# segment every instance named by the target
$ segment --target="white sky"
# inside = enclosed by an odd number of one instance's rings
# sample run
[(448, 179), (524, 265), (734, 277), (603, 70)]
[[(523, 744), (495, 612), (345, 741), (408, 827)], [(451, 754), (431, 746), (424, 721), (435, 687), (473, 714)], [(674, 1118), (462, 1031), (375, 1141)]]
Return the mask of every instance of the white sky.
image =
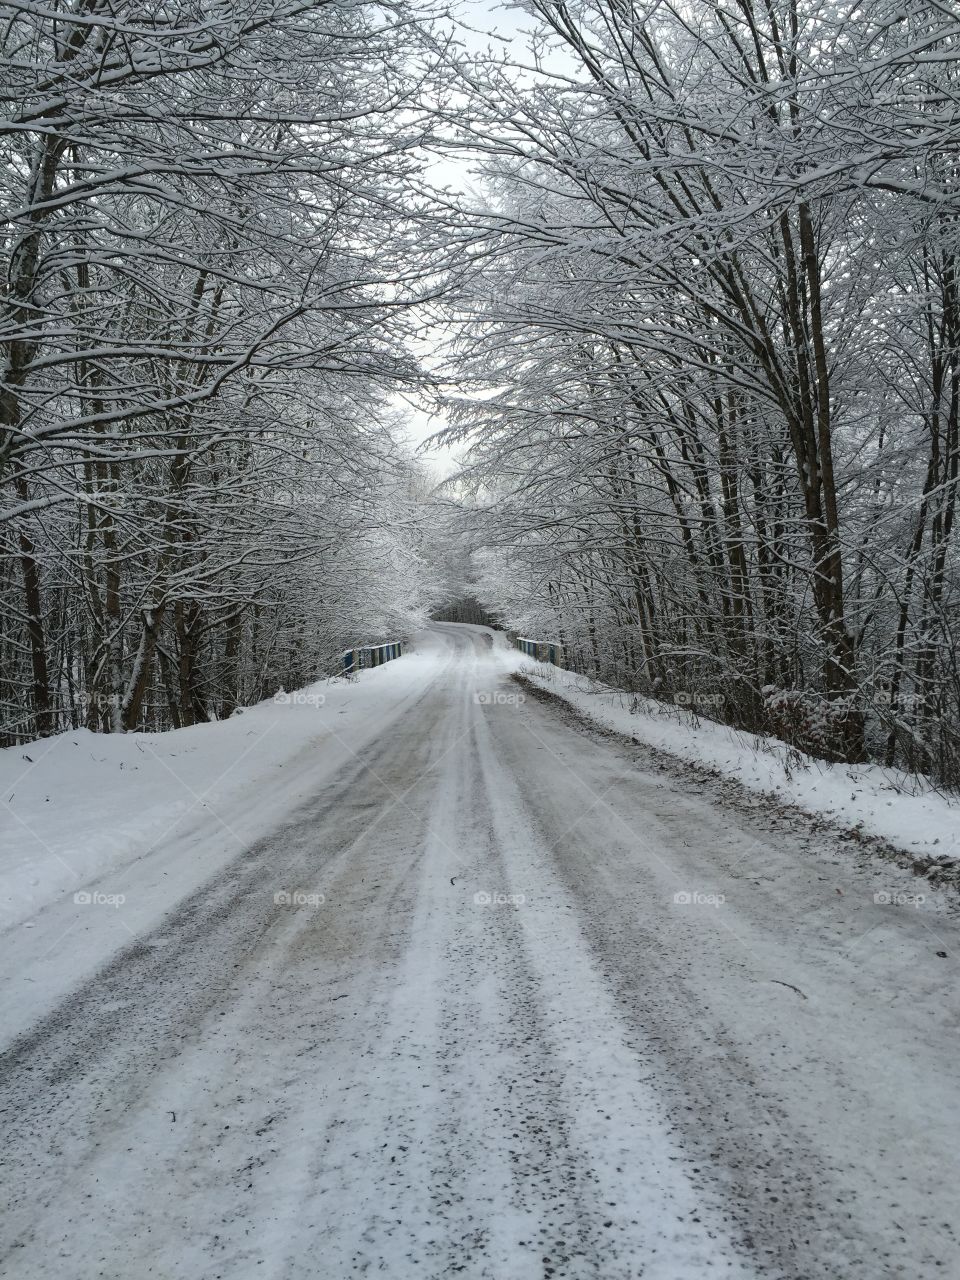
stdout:
[[(515, 6), (494, 0), (460, 0), (451, 10), (459, 20), (458, 38), (470, 52), (480, 53), (490, 48), (496, 50), (515, 45), (520, 53), (527, 43), (521, 31), (531, 27), (531, 19)], [(469, 160), (451, 157), (435, 161), (428, 169), (435, 184), (463, 192), (471, 186)], [(411, 408), (398, 398), (396, 405), (403, 415), (408, 436), (418, 446), (443, 427), (443, 420)], [(452, 474), (457, 468), (457, 450), (433, 449), (424, 455), (434, 470), (444, 477)], [(429, 360), (431, 343), (427, 340), (422, 351), (423, 358)]]

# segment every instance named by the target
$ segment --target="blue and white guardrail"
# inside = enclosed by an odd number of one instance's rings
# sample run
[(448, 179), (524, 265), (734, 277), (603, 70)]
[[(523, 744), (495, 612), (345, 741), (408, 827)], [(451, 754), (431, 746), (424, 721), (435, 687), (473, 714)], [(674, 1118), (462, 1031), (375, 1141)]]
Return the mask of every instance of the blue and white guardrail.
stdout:
[(356, 647), (343, 652), (341, 661), (343, 675), (353, 674), (359, 670), (377, 666), (402, 656), (404, 642), (398, 640), (377, 645)]
[(517, 636), (516, 646), (520, 651), (538, 661), (549, 662), (555, 665), (562, 666), (562, 649), (560, 645), (551, 641), (539, 641)]

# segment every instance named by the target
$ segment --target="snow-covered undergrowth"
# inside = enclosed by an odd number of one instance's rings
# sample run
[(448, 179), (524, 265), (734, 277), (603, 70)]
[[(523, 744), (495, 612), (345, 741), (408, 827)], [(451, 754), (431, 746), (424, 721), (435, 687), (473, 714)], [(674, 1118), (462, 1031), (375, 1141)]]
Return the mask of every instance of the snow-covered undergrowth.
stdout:
[(810, 814), (884, 840), (921, 859), (960, 859), (960, 797), (947, 796), (919, 778), (875, 765), (838, 765), (813, 758), (774, 738), (740, 732), (685, 709), (668, 706), (546, 664), (533, 663), (519, 654), (510, 654), (509, 667), (543, 689), (553, 693), (598, 724), (661, 751), (736, 780), (750, 790), (793, 805)]

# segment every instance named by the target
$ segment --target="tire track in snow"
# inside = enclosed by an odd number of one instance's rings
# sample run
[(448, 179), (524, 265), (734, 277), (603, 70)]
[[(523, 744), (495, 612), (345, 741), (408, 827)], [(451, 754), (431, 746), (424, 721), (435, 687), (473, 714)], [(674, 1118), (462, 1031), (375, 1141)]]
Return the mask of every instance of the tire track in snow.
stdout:
[[(130, 945), (86, 987), (3, 1054), (0, 1081), (0, 1112), (8, 1138), (0, 1157), (0, 1174), (11, 1191), (0, 1264), (11, 1262), (15, 1276), (24, 1246), (44, 1241), (37, 1208), (56, 1208), (81, 1171), (102, 1166), (104, 1146), (112, 1149), (114, 1131), (178, 1112), (143, 1095), (153, 1076), (175, 1077), (183, 1069), (182, 1056), (195, 1050), (202, 1057), (221, 1020), (246, 999), (259, 964), (267, 965), (272, 952), (283, 954), (284, 935), (325, 931), (311, 915), (275, 904), (273, 894), (280, 890), (323, 890), (325, 880), (383, 820), (385, 805), (422, 773), (443, 708), (437, 704), (420, 712), (422, 736), (399, 757), (392, 741), (379, 740), (360, 755), (280, 832), (262, 841), (186, 903), (156, 931)], [(53, 1240), (97, 1232), (97, 1223), (69, 1220), (61, 1226), (46, 1224)], [(267, 1010), (258, 1010), (268, 1041), (277, 1034), (276, 1010), (268, 983)], [(252, 1031), (248, 1022), (238, 1029), (235, 1017), (227, 1024), (241, 1039)], [(389, 909), (391, 923), (405, 923), (410, 914)], [(377, 788), (381, 804), (368, 803), (370, 786)], [(142, 1212), (133, 1204), (128, 1209), (135, 1223)], [(137, 1181), (141, 1173), (135, 1162), (128, 1175)], [(169, 1097), (180, 1096), (174, 1079)], [(322, 847), (316, 834), (325, 829)], [(400, 810), (409, 821), (410, 806)]]
[[(669, 1103), (670, 1125), (717, 1197), (732, 1206), (764, 1274), (785, 1274), (797, 1280), (941, 1275), (960, 1255), (942, 1182), (957, 1123), (949, 1104), (951, 1069), (943, 1055), (948, 1009), (938, 1010), (937, 1026), (919, 1010), (886, 1007), (876, 992), (898, 990), (912, 919), (900, 919), (891, 956), (875, 953), (876, 972), (842, 944), (859, 938), (863, 926), (850, 927), (847, 900), (872, 897), (871, 874), (839, 857), (826, 838), (784, 831), (775, 813), (719, 806), (674, 778), (645, 753), (607, 736), (580, 732), (578, 744), (552, 710), (532, 702), (529, 720), (497, 718), (496, 756), (517, 778), (522, 793), (536, 797), (534, 817), (555, 869), (575, 905), (581, 929), (624, 1017), (647, 1046), (658, 1093)], [(725, 907), (677, 908), (672, 899), (676, 890), (724, 890)], [(552, 782), (528, 763), (534, 743), (553, 757)], [(772, 983), (790, 977), (811, 997), (801, 1005)], [(921, 1090), (904, 1089), (914, 1079), (926, 1080)]]

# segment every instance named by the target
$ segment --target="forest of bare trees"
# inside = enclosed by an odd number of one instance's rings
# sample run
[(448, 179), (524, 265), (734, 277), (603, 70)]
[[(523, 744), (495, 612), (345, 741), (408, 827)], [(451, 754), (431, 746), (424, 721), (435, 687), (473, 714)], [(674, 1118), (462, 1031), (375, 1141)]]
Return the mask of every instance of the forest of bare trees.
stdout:
[(456, 350), (466, 382), (449, 436), (469, 443), (468, 467), (484, 537), (482, 600), (525, 634), (562, 642), (571, 666), (630, 689), (712, 708), (708, 714), (839, 760), (877, 759), (960, 783), (960, 627), (955, 526), (960, 460), (960, 17), (954, 5), (933, 0), (856, 3), (780, 0), (651, 4), (530, 0), (522, 8), (539, 33), (521, 69), (483, 57), (471, 73), (462, 131), (488, 176), (491, 199), (480, 221), (471, 294), (459, 302)]
[[(512, 10), (516, 33), (486, 50), (452, 18), (419, 5), (257, 0), (232, 4), (35, 0), (2, 5), (4, 296), (0, 463), (0, 718), (5, 743), (82, 725), (101, 730), (178, 726), (217, 716), (330, 668), (339, 646), (398, 634), (437, 604), (447, 617), (490, 614), (528, 635), (559, 641), (570, 665), (628, 689), (665, 698), (708, 699), (714, 716), (840, 760), (876, 759), (960, 784), (960, 628), (955, 524), (960, 459), (960, 16), (946, 0), (698, 0), (694, 3), (524, 0)], [(399, 431), (398, 393), (416, 394), (446, 382), (447, 439), (462, 459), (443, 511)], [(461, 190), (436, 191), (428, 180), (438, 156), (473, 173)], [(425, 333), (446, 353), (419, 367)]]
[(414, 19), (403, 4), (372, 7), (284, 0), (231, 3), (55, 1), (2, 5), (4, 297), (0, 531), (0, 725), (8, 743), (80, 725), (101, 729), (190, 725), (313, 677), (344, 643), (390, 634), (424, 590), (418, 508), (425, 480), (392, 429), (390, 394), (419, 378), (406, 344), (411, 305), (428, 295), (432, 227), (418, 153), (430, 124), (431, 64), (428, 15)]

